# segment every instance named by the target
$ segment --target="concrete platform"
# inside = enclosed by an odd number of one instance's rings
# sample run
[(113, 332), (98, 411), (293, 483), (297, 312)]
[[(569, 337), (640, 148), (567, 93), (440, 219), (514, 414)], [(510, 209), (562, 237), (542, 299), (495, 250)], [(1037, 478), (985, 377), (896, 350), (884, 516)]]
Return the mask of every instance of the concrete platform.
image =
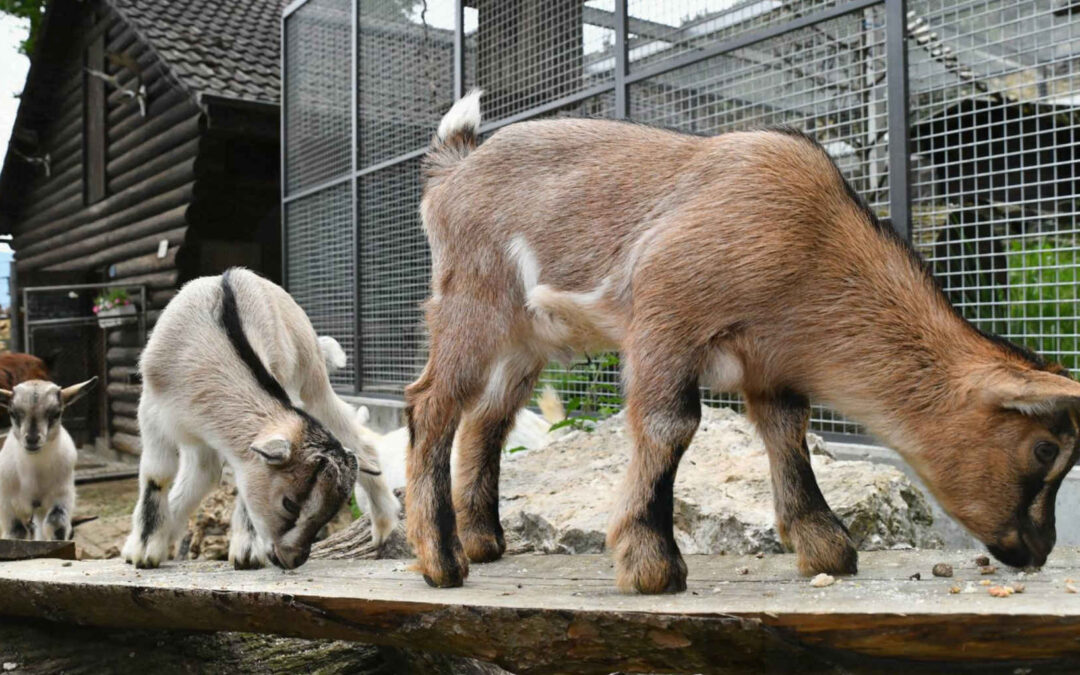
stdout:
[[(312, 561), (293, 573), (274, 569), (239, 573), (222, 563), (170, 563), (161, 569), (139, 571), (116, 560), (79, 562), (40, 560), (0, 563), (0, 614), (103, 627), (252, 632), (311, 638), (333, 638), (438, 651), (492, 661), (514, 672), (759, 672), (766, 670), (800, 672), (936, 672), (955, 667), (975, 668), (980, 672), (1012, 672), (1017, 668), (1037, 668), (1036, 672), (1066, 672), (1080, 667), (1080, 594), (1069, 593), (1070, 579), (1080, 579), (1080, 557), (1076, 550), (1058, 550), (1042, 572), (1021, 575), (1011, 570), (984, 576), (972, 561), (977, 552), (893, 551), (861, 554), (861, 574), (818, 589), (796, 574), (793, 555), (763, 557), (690, 556), (689, 592), (673, 596), (650, 597), (618, 594), (614, 589), (611, 560), (604, 556), (514, 556), (492, 564), (475, 565), (464, 589), (432, 590), (401, 561)], [(1024, 592), (1004, 598), (992, 597), (982, 583), (1025, 585)], [(940, 561), (953, 565), (954, 578), (933, 578), (930, 568)]]

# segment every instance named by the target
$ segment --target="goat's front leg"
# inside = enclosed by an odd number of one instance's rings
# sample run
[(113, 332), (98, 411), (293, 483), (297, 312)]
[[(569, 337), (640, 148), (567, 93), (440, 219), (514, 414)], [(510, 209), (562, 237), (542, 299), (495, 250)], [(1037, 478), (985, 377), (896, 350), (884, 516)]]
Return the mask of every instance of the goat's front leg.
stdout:
[(247, 511), (242, 497), (238, 493), (230, 526), (230, 542), (228, 556), (229, 560), (237, 570), (258, 569), (265, 567), (269, 562), (266, 555), (267, 547), (261, 543)]
[(778, 532), (783, 543), (797, 552), (799, 571), (807, 576), (819, 573), (852, 574), (857, 573), (857, 553), (846, 528), (830, 509), (814, 477), (805, 436), (811, 408), (805, 397), (789, 392), (781, 392), (773, 395), (747, 396), (748, 412), (764, 441), (769, 457)]
[(687, 569), (673, 536), (674, 483), (679, 460), (691, 441), (700, 421), (700, 399), (696, 374), (686, 351), (676, 347), (665, 351), (655, 347), (646, 355), (630, 353), (630, 376), (627, 405), (628, 424), (634, 439), (633, 455), (622, 490), (622, 503), (607, 539), (607, 548), (613, 551), (616, 563), (616, 583), (620, 590), (654, 594), (685, 591)]
[(57, 501), (49, 511), (41, 526), (44, 538), (48, 539), (65, 541), (73, 537), (73, 531), (71, 523), (71, 516), (73, 509), (73, 497)]
[(2, 523), (0, 523), (3, 527), (2, 536), (6, 539), (32, 539), (32, 522), (29, 526), (16, 516), (12, 515), (4, 514)]
[(178, 471), (179, 461), (178, 448), (169, 441), (168, 437), (158, 432), (152, 422), (140, 413), (140, 425), (142, 433), (142, 452), (139, 471), (140, 493), (132, 517), (132, 529), (122, 550), (123, 559), (139, 568), (155, 568), (170, 556), (173, 525), (169, 516), (169, 505), (168, 492)]

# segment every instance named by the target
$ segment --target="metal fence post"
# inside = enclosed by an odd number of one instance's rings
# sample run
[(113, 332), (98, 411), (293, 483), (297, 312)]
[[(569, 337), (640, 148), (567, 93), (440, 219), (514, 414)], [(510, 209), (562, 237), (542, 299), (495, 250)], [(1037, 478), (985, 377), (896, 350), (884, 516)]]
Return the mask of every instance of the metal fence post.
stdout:
[(354, 392), (358, 394), (362, 391), (363, 385), (364, 356), (363, 352), (362, 291), (361, 255), (362, 239), (360, 193), (360, 178), (356, 176), (358, 166), (360, 115), (358, 108), (359, 96), (360, 34), (360, 0), (353, 0), (351, 22), (352, 37), (351, 44), (351, 105), (350, 116), (352, 120), (351, 131), (351, 169), (349, 173), (351, 184), (352, 218), (354, 225), (353, 251), (354, 287), (353, 307), (354, 317)]
[(886, 0), (886, 35), (889, 154), (889, 197), (890, 219), (895, 230), (906, 239), (911, 240), (911, 218), (909, 121), (907, 35), (907, 0)]
[(614, 116), (618, 119), (625, 119), (629, 117), (628, 85), (625, 78), (628, 73), (628, 0), (615, 0), (614, 27), (615, 31), (614, 54), (615, 59), (614, 72)]
[(465, 68), (464, 51), (465, 47), (464, 28), (464, 13), (463, 0), (454, 0), (454, 31), (453, 54), (453, 99), (456, 101), (464, 96), (465, 78)]

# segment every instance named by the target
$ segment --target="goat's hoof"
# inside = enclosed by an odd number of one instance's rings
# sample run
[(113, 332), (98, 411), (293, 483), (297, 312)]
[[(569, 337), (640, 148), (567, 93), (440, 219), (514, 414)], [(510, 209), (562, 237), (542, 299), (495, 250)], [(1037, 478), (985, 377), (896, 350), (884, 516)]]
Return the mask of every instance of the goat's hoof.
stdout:
[(231, 559), (234, 570), (242, 571), (245, 570), (257, 570), (265, 567), (265, 563), (254, 556), (251, 555), (247, 556), (238, 556)]
[(789, 531), (793, 544), (798, 556), (798, 567), (801, 574), (811, 576), (821, 573), (833, 575), (856, 575), (858, 567), (858, 554), (846, 528), (832, 512), (828, 511), (804, 518), (791, 524)]
[(469, 561), (459, 543), (455, 541), (452, 550), (452, 555), (437, 556), (433, 561), (417, 561), (415, 568), (422, 573), (423, 578), (428, 585), (437, 588), (449, 588), (462, 586), (469, 573)]
[[(671, 547), (659, 547), (648, 545), (624, 545), (616, 549), (616, 585), (623, 592), (635, 591), (642, 594), (662, 594), (682, 592), (686, 590), (687, 566), (673, 543)], [(664, 549), (668, 549), (669, 554), (660, 553)]]
[(459, 531), (459, 537), (465, 552), (470, 561), (480, 563), (491, 562), (500, 559), (506, 549), (505, 539), (500, 527), (496, 532), (473, 530)]

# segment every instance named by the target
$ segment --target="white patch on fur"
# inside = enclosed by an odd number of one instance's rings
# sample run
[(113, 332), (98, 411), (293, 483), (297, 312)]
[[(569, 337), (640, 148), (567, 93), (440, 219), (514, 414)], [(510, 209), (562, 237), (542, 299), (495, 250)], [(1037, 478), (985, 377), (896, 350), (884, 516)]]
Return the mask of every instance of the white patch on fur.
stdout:
[(347, 363), (347, 356), (345, 352), (338, 342), (333, 337), (327, 336), (319, 336), (317, 339), (320, 350), (326, 362), (327, 367), (331, 372), (345, 367)]
[(483, 92), (479, 89), (473, 89), (455, 103), (442, 119), (437, 130), (437, 135), (440, 140), (444, 141), (450, 136), (460, 131), (470, 129), (475, 133), (479, 128), (481, 121), (480, 98)]
[(522, 282), (525, 294), (530, 295), (539, 284), (540, 267), (534, 253), (523, 235), (515, 235), (509, 242), (506, 247), (508, 254), (518, 267), (519, 276)]
[(701, 377), (703, 383), (710, 389), (716, 392), (734, 392), (740, 389), (744, 374), (743, 364), (732, 354), (723, 350), (716, 350), (709, 357)]

